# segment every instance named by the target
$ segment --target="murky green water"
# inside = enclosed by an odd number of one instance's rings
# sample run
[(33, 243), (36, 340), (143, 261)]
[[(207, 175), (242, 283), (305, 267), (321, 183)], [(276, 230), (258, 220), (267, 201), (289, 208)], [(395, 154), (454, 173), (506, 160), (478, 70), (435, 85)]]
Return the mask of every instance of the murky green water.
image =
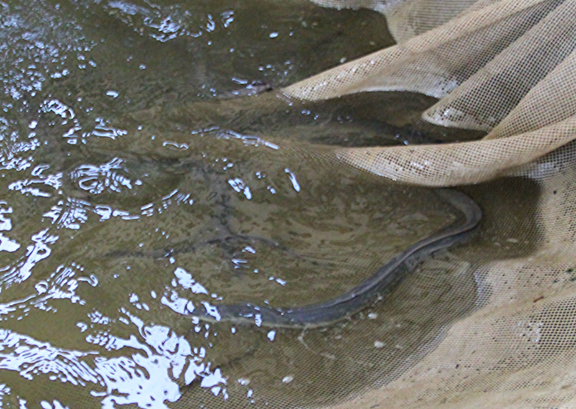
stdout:
[(453, 255), (442, 255), (400, 285), (389, 299), (345, 322), (323, 330), (295, 331), (198, 323), (188, 313), (194, 304), (245, 301), (289, 307), (334, 297), (370, 275), (391, 256), (448, 221), (453, 216), (426, 190), (392, 187), (377, 179), (307, 153), (307, 146), (412, 143), (424, 137), (417, 132), (396, 136), (431, 101), (421, 96), (384, 95), (370, 116), (357, 98), (313, 105), (285, 104), (275, 96), (249, 107), (249, 99), (223, 99), (266, 83), (277, 89), (343, 61), (388, 45), (384, 19), (376, 13), (326, 10), (301, 1), (77, 1), (0, 2), (1, 98), (0, 137), (0, 403), (6, 407), (209, 407), (305, 407), (333, 402), (395, 377), (440, 336), (449, 320), (474, 305), (475, 282), (455, 287), (450, 281), (467, 273), (468, 265)]

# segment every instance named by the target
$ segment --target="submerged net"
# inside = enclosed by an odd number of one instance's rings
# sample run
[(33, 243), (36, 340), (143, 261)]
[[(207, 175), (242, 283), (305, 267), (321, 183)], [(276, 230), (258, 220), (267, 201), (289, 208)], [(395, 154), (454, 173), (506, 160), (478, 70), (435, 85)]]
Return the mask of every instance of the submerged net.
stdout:
[[(441, 126), (486, 131), (486, 135), (478, 140), (403, 147), (340, 148), (333, 151), (340, 161), (400, 183), (427, 186), (473, 185), (504, 177), (510, 185), (519, 187), (521, 203), (534, 202), (534, 214), (518, 204), (516, 213), (505, 213), (506, 200), (495, 185), (483, 183), (484, 188), (485, 229), (507, 230), (506, 225), (519, 224), (523, 227), (492, 243), (478, 241), (458, 255), (472, 264), (479, 289), (475, 310), (444, 330), (416, 363), (407, 361), (404, 370), (383, 385), (337, 407), (505, 407), (509, 408), (572, 407), (576, 404), (574, 387), (576, 352), (574, 348), (575, 271), (574, 196), (576, 120), (576, 3), (569, 1), (530, 1), (508, 0), (457, 1), (423, 0), (391, 1), (314, 1), (332, 7), (368, 7), (385, 13), (398, 44), (327, 71), (284, 89), (291, 98), (314, 101), (368, 91), (412, 91), (440, 99), (422, 113), (422, 119)], [(511, 248), (532, 248), (523, 255)], [(538, 187), (521, 190), (530, 180)]]

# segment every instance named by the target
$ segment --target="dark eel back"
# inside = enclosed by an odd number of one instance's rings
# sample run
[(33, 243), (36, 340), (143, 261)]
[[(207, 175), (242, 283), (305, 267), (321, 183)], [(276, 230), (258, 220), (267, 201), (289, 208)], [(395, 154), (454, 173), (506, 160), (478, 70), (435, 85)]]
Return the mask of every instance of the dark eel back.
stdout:
[(370, 277), (344, 294), (324, 302), (289, 308), (276, 308), (268, 306), (260, 306), (249, 303), (211, 306), (207, 304), (197, 306), (191, 314), (203, 321), (228, 321), (239, 324), (254, 324), (258, 326), (294, 328), (310, 328), (326, 326), (351, 316), (377, 301), (390, 286), (398, 281), (407, 273), (411, 271), (426, 258), (438, 250), (445, 249), (463, 241), (466, 237), (479, 223), (482, 217), (482, 210), (472, 199), (463, 193), (453, 190), (444, 189), (436, 191), (439, 196), (458, 211), (461, 215), (452, 224), (435, 232), (414, 244), (395, 256), (382, 266)]

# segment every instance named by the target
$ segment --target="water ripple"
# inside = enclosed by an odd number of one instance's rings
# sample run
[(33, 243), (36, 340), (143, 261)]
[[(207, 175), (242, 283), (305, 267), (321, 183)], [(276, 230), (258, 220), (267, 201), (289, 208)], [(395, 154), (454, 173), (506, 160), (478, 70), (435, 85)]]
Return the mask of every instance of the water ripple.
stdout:
[(28, 246), (26, 255), (12, 267), (9, 266), (4, 268), (5, 273), (1, 274), (3, 269), (0, 269), (0, 291), (5, 288), (11, 285), (20, 283), (28, 279), (32, 274), (32, 269), (41, 261), (45, 259), (50, 255), (52, 250), (50, 246), (58, 240), (58, 236), (49, 234), (49, 229), (44, 229), (31, 237), (32, 244)]

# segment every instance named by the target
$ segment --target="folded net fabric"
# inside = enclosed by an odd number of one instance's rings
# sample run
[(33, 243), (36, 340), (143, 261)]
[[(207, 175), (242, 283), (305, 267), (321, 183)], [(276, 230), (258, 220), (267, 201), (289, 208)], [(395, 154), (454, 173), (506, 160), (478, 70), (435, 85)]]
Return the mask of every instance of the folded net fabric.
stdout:
[[(335, 407), (504, 407), (511, 408), (576, 406), (574, 387), (576, 356), (573, 340), (576, 296), (573, 274), (575, 261), (575, 195), (573, 187), (576, 169), (575, 145), (576, 133), (576, 4), (570, 1), (522, 0), (406, 0), (377, 1), (313, 0), (320, 5), (342, 8), (370, 8), (386, 14), (396, 45), (339, 66), (283, 89), (290, 98), (311, 101), (338, 98), (353, 93), (383, 91), (411, 91), (439, 98), (438, 102), (421, 114), (423, 120), (447, 127), (485, 131), (486, 135), (478, 140), (414, 146), (353, 148), (338, 148), (323, 154), (398, 183), (432, 187), (474, 185), (504, 177), (514, 183), (529, 180), (538, 184), (538, 194), (526, 192), (526, 201), (537, 196), (534, 223), (528, 227), (521, 241), (535, 245), (528, 255), (517, 257), (511, 253), (494, 256), (488, 245), (481, 251), (469, 254), (479, 286), (477, 309), (445, 330), (417, 364), (407, 362), (404, 371), (377, 388)], [(530, 218), (520, 207), (515, 217), (500, 211), (505, 205), (495, 192), (490, 208), (484, 203), (486, 217), (501, 227), (512, 222), (512, 218)]]

